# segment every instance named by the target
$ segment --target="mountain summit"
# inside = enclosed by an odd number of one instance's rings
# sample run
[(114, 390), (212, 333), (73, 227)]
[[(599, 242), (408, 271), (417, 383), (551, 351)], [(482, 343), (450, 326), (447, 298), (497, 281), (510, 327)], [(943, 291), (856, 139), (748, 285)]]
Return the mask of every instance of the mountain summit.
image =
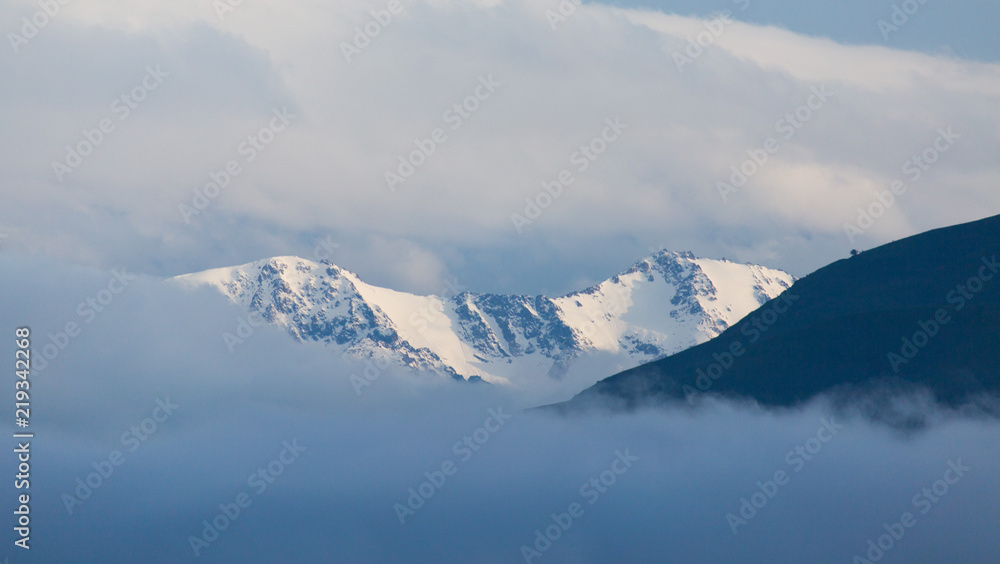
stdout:
[(464, 291), (453, 283), (455, 291), (443, 296), (420, 296), (366, 284), (359, 276), (327, 261), (316, 262), (296, 257), (276, 257), (242, 265), (180, 276), (171, 280), (189, 286), (213, 286), (234, 302), (287, 330), (297, 340), (323, 342), (337, 351), (362, 360), (399, 365), (461, 379), (480, 379), (496, 383), (510, 383), (539, 378), (558, 380), (570, 375), (582, 382), (577, 391), (605, 375), (663, 357), (715, 337), (750, 312), (788, 288), (795, 280), (790, 274), (760, 266), (694, 257), (691, 253), (661, 251), (643, 259), (617, 275), (590, 288), (561, 297), (486, 294)]
[(953, 406), (964, 405), (1000, 390), (1000, 215), (975, 222), (931, 231), (873, 249), (834, 263), (798, 281), (781, 296), (763, 306), (709, 342), (607, 378), (570, 401), (568, 406), (609, 402), (627, 407), (648, 403), (693, 399), (711, 395), (754, 401), (764, 406), (793, 406), (825, 393), (930, 391), (937, 402)]

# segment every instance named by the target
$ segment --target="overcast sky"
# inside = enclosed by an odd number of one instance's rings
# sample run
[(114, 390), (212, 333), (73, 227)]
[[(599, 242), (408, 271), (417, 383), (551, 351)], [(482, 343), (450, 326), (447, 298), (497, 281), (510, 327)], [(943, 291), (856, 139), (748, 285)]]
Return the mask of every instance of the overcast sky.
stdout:
[[(892, 23), (892, 2), (828, 2), (792, 7), (761, 1), (644, 4), (650, 11), (587, 3), (561, 19), (557, 1), (471, 0), (404, 1), (387, 26), (372, 23), (385, 1), (253, 3), (220, 13), (207, 1), (100, 1), (68, 3), (35, 34), (23, 22), (41, 9), (34, 2), (10, 1), (0, 7), (0, 28), (8, 38), (0, 53), (0, 190), (6, 204), (0, 212), (0, 249), (37, 253), (76, 264), (168, 276), (279, 255), (325, 256), (376, 284), (422, 293), (441, 292), (448, 276), (477, 291), (561, 294), (607, 278), (659, 247), (783, 268), (800, 277), (849, 253), (923, 231), (992, 215), (999, 209), (1000, 88), (995, 3), (924, 4), (896, 28), (879, 30), (879, 19)], [(853, 242), (843, 228), (898, 179), (907, 191)], [(530, 224), (525, 198), (547, 203), (542, 183), (555, 181), (565, 169), (572, 181)], [(238, 172), (216, 197), (198, 201), (194, 193), (235, 160)], [(947, 147), (916, 181), (903, 171), (909, 159), (934, 146)], [(419, 146), (433, 148), (403, 183), (385, 179)], [(718, 185), (742, 165), (757, 169), (743, 186), (722, 198)], [(771, 138), (777, 142), (761, 166), (744, 163)], [(583, 144), (605, 151), (591, 160), (576, 153)], [(108, 130), (90, 153), (103, 119)], [(77, 161), (66, 146), (90, 152)], [(358, 37), (366, 24), (377, 36)], [(463, 101), (474, 111), (452, 109)]]

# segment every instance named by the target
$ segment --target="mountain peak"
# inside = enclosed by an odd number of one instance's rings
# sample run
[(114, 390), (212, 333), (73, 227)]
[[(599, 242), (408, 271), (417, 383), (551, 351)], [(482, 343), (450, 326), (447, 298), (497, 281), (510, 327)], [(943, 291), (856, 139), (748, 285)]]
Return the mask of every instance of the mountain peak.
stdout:
[[(823, 393), (891, 392), (928, 390), (938, 402), (959, 405), (984, 392), (1000, 391), (1000, 349), (997, 345), (997, 322), (1000, 312), (1000, 261), (1000, 215), (990, 218), (915, 235), (830, 264), (797, 282), (794, 290), (730, 326), (722, 336), (669, 357), (620, 372), (589, 389), (573, 402), (579, 406), (600, 397), (613, 399), (627, 405), (668, 400), (682, 400), (709, 394), (752, 400), (767, 406), (789, 406), (806, 402)], [(735, 356), (729, 352), (738, 342), (747, 354)], [(714, 368), (721, 377), (705, 378)], [(732, 357), (724, 368), (717, 359)]]
[(379, 359), (456, 378), (480, 378), (497, 383), (515, 383), (523, 378), (559, 378), (582, 374), (587, 386), (608, 371), (635, 366), (708, 340), (791, 285), (795, 278), (786, 273), (758, 266), (696, 258), (692, 253), (663, 250), (639, 261), (621, 273), (590, 288), (561, 297), (503, 295), (463, 291), (450, 296), (420, 296), (367, 284), (357, 275), (328, 261), (317, 262), (293, 256), (278, 256), (233, 267), (221, 268), (175, 277), (175, 282), (191, 286), (213, 286), (234, 302), (288, 331), (295, 339), (317, 341), (358, 359)]

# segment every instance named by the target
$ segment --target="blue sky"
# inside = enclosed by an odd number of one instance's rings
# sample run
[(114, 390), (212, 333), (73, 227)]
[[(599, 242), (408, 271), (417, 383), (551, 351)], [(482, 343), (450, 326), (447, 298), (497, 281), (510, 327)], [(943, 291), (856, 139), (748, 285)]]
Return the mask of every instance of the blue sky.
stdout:
[(791, 2), (776, 0), (748, 0), (707, 2), (695, 0), (658, 1), (652, 0), (621, 0), (601, 2), (620, 7), (653, 9), (676, 14), (706, 17), (718, 10), (731, 9), (739, 20), (750, 23), (782, 27), (805, 35), (827, 37), (844, 44), (881, 45), (933, 54), (942, 54), (986, 62), (996, 62), (1000, 56), (1000, 39), (995, 32), (1000, 24), (1000, 5), (990, 0), (972, 0), (960, 2), (945, 2), (938, 0), (926, 0), (898, 31), (891, 31), (887, 40), (878, 26), (879, 19), (891, 22), (894, 5), (902, 7), (904, 3), (898, 0), (814, 0), (807, 2)]

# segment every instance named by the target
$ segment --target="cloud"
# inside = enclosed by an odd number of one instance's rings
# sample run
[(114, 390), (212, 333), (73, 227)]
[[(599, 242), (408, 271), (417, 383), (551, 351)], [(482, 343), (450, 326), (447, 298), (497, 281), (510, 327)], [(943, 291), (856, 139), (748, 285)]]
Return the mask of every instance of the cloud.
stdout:
[[(124, 8), (112, 1), (69, 6), (17, 54), (3, 52), (0, 67), (11, 80), (0, 117), (11, 131), (0, 163), (11, 182), (1, 189), (12, 206), (36, 210), (41, 222), (3, 217), (13, 234), (8, 245), (105, 267), (123, 261), (139, 271), (167, 275), (284, 254), (309, 254), (309, 237), (330, 235), (345, 245), (380, 253), (375, 262), (390, 262), (395, 251), (378, 241), (408, 241), (430, 262), (464, 279), (482, 279), (482, 291), (565, 292), (577, 278), (604, 279), (656, 245), (784, 267), (800, 276), (842, 255), (852, 246), (868, 247), (937, 226), (975, 219), (997, 206), (995, 154), (1000, 76), (996, 65), (870, 46), (848, 46), (771, 27), (732, 22), (680, 73), (673, 57), (706, 27), (699, 19), (585, 4), (553, 31), (539, 5), (512, 0), (501, 2), (403, 3), (404, 9), (376, 27), (369, 3), (295, 2), (279, 6), (244, 4), (221, 17), (202, 3), (152, 3)], [(106, 115), (113, 100), (141, 80), (146, 65), (162, 64), (172, 75), (76, 170), (59, 183), (50, 165)], [(843, 232), (878, 191), (903, 178), (902, 166), (932, 142), (940, 127), (952, 127), (962, 138), (854, 245)], [(782, 146), (727, 204), (716, 187), (771, 136)], [(188, 225), (179, 209), (233, 159), (243, 165), (243, 172)], [(565, 169), (575, 181), (519, 236), (511, 218)], [(251, 163), (239, 150), (241, 143), (268, 125), (273, 109), (287, 107), (297, 116)], [(807, 103), (813, 87), (825, 86), (834, 96), (787, 140), (775, 129), (778, 121)], [(617, 116), (630, 128), (583, 171), (572, 159)], [(384, 178), (437, 130), (447, 135), (394, 193)], [(501, 84), (460, 121), (454, 109), (474, 94), (484, 76)], [(379, 32), (348, 63), (342, 50), (368, 25)], [(389, 284), (408, 291), (431, 284), (427, 278), (395, 272)], [(12, 30), (33, 3), (5, 7), (0, 22)], [(478, 274), (484, 256), (505, 256), (501, 276)], [(606, 247), (610, 256), (598, 260), (581, 249)]]
[[(359, 397), (349, 379), (365, 367), (266, 327), (257, 328), (230, 352), (221, 335), (237, 331), (241, 312), (213, 291), (194, 292), (125, 270), (115, 273), (67, 266), (54, 260), (8, 254), (0, 258), (0, 286), (19, 299), (0, 302), (1, 331), (12, 336), (17, 326), (30, 326), (35, 370), (32, 377), (32, 551), (21, 562), (144, 562), (326, 560), (358, 562), (523, 562), (523, 547), (545, 547), (533, 562), (655, 561), (668, 554), (683, 562), (770, 562), (780, 555), (793, 561), (844, 562), (861, 553), (907, 511), (917, 519), (890, 551), (906, 562), (985, 561), (984, 548), (997, 544), (995, 477), (1000, 461), (994, 448), (1000, 429), (995, 420), (936, 413), (927, 403), (900, 404), (902, 410), (926, 418), (927, 426), (907, 433), (820, 401), (800, 409), (775, 412), (722, 403), (691, 411), (674, 409), (619, 415), (591, 411), (567, 417), (529, 410), (545, 383), (523, 390), (460, 383), (437, 376), (385, 369)], [(571, 513), (575, 516), (562, 533), (548, 530)], [(0, 346), (0, 353), (13, 359), (14, 339)], [(950, 463), (970, 468), (956, 482)], [(197, 558), (190, 537), (205, 541)], [(557, 537), (548, 547), (535, 530)], [(217, 523), (217, 539), (204, 522)], [(4, 490), (14, 500), (13, 481)]]
[[(834, 440), (818, 443), (822, 420), (837, 416), (822, 402), (794, 412), (770, 413), (724, 404), (701, 410), (560, 418), (521, 410), (553, 392), (542, 385), (522, 390), (463, 385), (432, 375), (386, 370), (358, 397), (349, 377), (366, 369), (273, 329), (257, 328), (231, 352), (222, 336), (238, 330), (243, 312), (211, 291), (191, 293), (164, 283), (160, 277), (287, 253), (312, 257), (318, 240), (336, 242), (330, 258), (376, 283), (406, 290), (440, 292), (447, 276), (474, 290), (563, 293), (580, 280), (600, 280), (659, 245), (784, 267), (800, 275), (846, 253), (843, 225), (898, 179), (910, 188), (857, 242), (865, 246), (995, 211), (998, 66), (872, 47), (851, 47), (774, 28), (733, 23), (680, 73), (673, 57), (704, 29), (704, 21), (586, 4), (553, 32), (541, 5), (519, 1), (406, 3), (349, 64), (343, 51), (388, 3), (306, 1), (244, 4), (220, 16), (208, 2), (103, 1), (69, 3), (19, 49), (0, 48), (0, 167), (3, 183), (0, 332), (31, 326), (35, 360), (32, 516), (36, 534), (27, 562), (172, 562), (196, 560), (190, 537), (204, 538), (203, 558), (222, 561), (513, 562), (575, 502), (585, 510), (536, 562), (679, 561), (717, 562), (850, 561), (909, 510), (917, 521), (889, 550), (900, 562), (986, 561), (985, 547), (996, 546), (997, 468), (997, 423), (931, 414), (932, 426), (909, 436), (847, 416)], [(802, 107), (824, 85), (834, 93), (726, 203), (715, 186), (778, 132), (777, 122)], [(510, 218), (566, 169), (575, 180), (518, 236)], [(439, 130), (448, 135), (395, 193), (384, 176)], [(912, 182), (903, 168), (949, 126), (962, 138)], [(72, 146), (94, 138), (104, 118), (115, 126), (61, 183), (51, 167)], [(584, 171), (574, 158), (616, 117), (629, 125)], [(182, 211), (232, 160), (241, 170), (186, 224)], [(451, 461), (457, 470), (401, 526), (398, 509)], [(0, 7), (0, 30), (18, 33), (39, 4), (20, 0)], [(728, 516), (769, 490), (778, 470), (792, 477), (733, 533)], [(252, 501), (209, 543), (204, 523), (231, 509), (244, 493)], [(142, 87), (143, 99), (122, 120), (113, 103)], [(959, 461), (970, 470), (943, 495), (934, 490)], [(68, 514), (65, 496), (77, 496), (78, 481), (96, 483)], [(799, 472), (787, 453), (819, 446)], [(142, 83), (157, 64), (169, 75), (154, 89)], [(591, 505), (584, 484), (614, 481)], [(639, 459), (621, 475), (613, 462), (626, 452)], [(496, 430), (487, 420), (500, 407), (512, 417)], [(247, 477), (262, 470), (270, 480), (262, 491)], [(279, 132), (275, 110), (295, 115)], [(0, 345), (0, 354), (13, 359), (13, 338)], [(290, 462), (288, 441), (306, 448)], [(482, 80), (501, 83), (485, 97)], [(164, 420), (161, 402), (179, 406)], [(115, 450), (124, 460), (107, 472)]]

